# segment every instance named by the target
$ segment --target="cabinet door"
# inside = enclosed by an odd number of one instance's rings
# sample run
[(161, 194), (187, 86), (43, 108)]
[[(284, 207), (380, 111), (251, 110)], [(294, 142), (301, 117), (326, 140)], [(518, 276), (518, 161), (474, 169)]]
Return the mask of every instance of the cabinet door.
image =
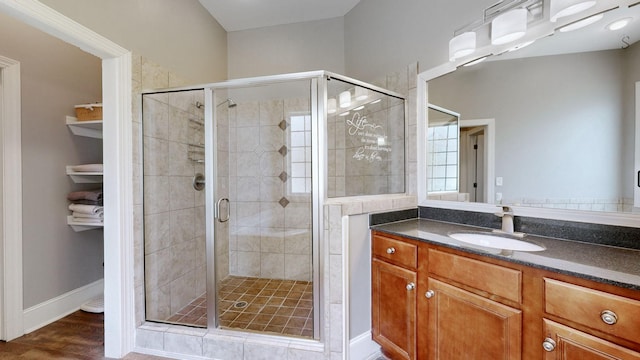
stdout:
[(415, 359), (416, 345), (416, 272), (376, 259), (372, 259), (372, 323), (373, 339), (380, 344), (386, 353), (394, 359)]
[(544, 333), (547, 337), (545, 347), (546, 352), (544, 360), (611, 360), (615, 359), (622, 360), (640, 360), (640, 353), (633, 351), (610, 342), (557, 323), (544, 318)]
[(428, 285), (429, 316), (428, 320), (429, 328), (429, 359), (448, 360), (469, 359), (467, 360), (504, 359), (514, 360), (521, 358), (522, 326), (522, 316), (521, 311), (504, 305), (434, 279), (428, 278)]

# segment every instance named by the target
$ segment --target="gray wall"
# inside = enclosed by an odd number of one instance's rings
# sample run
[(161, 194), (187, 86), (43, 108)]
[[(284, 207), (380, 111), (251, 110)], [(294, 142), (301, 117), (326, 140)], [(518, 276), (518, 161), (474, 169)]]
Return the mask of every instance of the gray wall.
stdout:
[(238, 31), (228, 32), (229, 79), (254, 76), (317, 70), (327, 70), (343, 74), (345, 70), (344, 61), (344, 21), (342, 17), (332, 19)]
[(4, 15), (0, 13), (0, 54), (21, 62), (23, 214), (23, 236), (24, 308), (30, 307), (102, 278), (103, 274), (103, 232), (99, 230), (76, 233), (65, 223), (68, 213), (66, 196), (68, 192), (82, 187), (73, 183), (65, 173), (65, 165), (100, 162), (102, 158), (102, 142), (95, 139), (73, 136), (65, 124), (65, 115), (74, 115), (74, 105), (101, 100), (101, 60)]
[(419, 62), (422, 71), (447, 61), (448, 43), (455, 29), (479, 19), (484, 8), (495, 2), (491, 0), (469, 2), (462, 0), (404, 0), (400, 2), (385, 0), (363, 0), (346, 15), (338, 18), (231, 32), (227, 34), (196, 0), (112, 0), (108, 1), (92, 0), (41, 0), (46, 4), (119, 44), (182, 74), (186, 78), (198, 83), (224, 79), (322, 69), (328, 70), (371, 82), (380, 78), (381, 74), (389, 74), (412, 63)]
[(464, 68), (429, 82), (429, 102), (459, 112), (462, 120), (469, 119), (496, 118), (496, 176), (504, 177), (504, 186), (496, 188), (496, 192), (502, 192), (506, 201), (519, 197), (552, 198), (605, 198), (620, 197), (623, 193), (623, 153), (634, 151), (621, 145), (621, 138), (624, 133), (634, 131), (623, 119), (622, 110), (623, 59), (619, 50), (487, 62), (472, 67)]
[(227, 33), (197, 0), (107, 0), (41, 0), (47, 5), (129, 50), (133, 51), (181, 75), (192, 83), (203, 83), (224, 80), (227, 74)]
[(349, 338), (353, 339), (371, 329), (371, 236), (368, 228), (369, 224), (368, 214), (363, 215), (355, 215), (349, 217), (349, 280)]
[(448, 61), (448, 43), (455, 30), (481, 18), (484, 8), (496, 2), (492, 0), (477, 0), (473, 1), (463, 0), (404, 0), (400, 1), (384, 0), (363, 0), (344, 17), (345, 27), (345, 74), (366, 81), (373, 81), (383, 74), (387, 74), (412, 63), (419, 62), (421, 72)]

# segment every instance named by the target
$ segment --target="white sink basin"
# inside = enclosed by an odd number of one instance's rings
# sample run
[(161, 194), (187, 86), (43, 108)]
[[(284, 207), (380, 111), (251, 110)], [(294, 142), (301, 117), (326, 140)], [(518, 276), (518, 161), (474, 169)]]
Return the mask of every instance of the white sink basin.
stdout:
[(533, 252), (546, 250), (543, 246), (528, 242), (511, 238), (489, 234), (481, 233), (453, 233), (448, 235), (454, 239), (465, 243), (485, 247), (497, 249), (519, 251), (524, 251)]

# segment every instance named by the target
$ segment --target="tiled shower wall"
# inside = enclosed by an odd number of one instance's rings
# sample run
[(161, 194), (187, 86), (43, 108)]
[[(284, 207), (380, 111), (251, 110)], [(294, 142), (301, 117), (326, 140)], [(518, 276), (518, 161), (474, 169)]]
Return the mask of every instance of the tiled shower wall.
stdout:
[(406, 100), (406, 107), (404, 136), (405, 166), (405, 193), (416, 195), (418, 186), (417, 181), (417, 144), (418, 140), (417, 121), (417, 76), (419, 72), (419, 67), (417, 62), (409, 65), (405, 68), (387, 75), (380, 79), (371, 83), (385, 89), (396, 92), (405, 96)]
[[(202, 117), (204, 108), (196, 108), (196, 102), (203, 103), (202, 91), (196, 96), (194, 92), (173, 95), (173, 99), (169, 100), (168, 95), (155, 99), (153, 105), (164, 108), (155, 125), (151, 121), (145, 125), (144, 134), (152, 139), (144, 153), (150, 163), (143, 161), (143, 151), (142, 90), (184, 86), (188, 82), (166, 69), (138, 55), (132, 55), (132, 113), (133, 169), (135, 296), (136, 324), (142, 324), (145, 319), (145, 308), (149, 319), (165, 319), (191, 297), (204, 293), (206, 272), (204, 210), (204, 194), (195, 192), (191, 185), (191, 178), (195, 172), (204, 172), (204, 164), (197, 161), (199, 147), (188, 144), (197, 145), (204, 140), (202, 129)], [(228, 240), (216, 242), (220, 255), (217, 263), (223, 277), (228, 273)], [(143, 167), (146, 163), (145, 175), (156, 177), (155, 185), (166, 190), (168, 185), (169, 193), (147, 187), (143, 195)], [(228, 170), (225, 166), (219, 173), (224, 179), (218, 183), (221, 196), (228, 196), (228, 177), (224, 176)], [(222, 117), (219, 135), (225, 142), (228, 138), (227, 122)], [(216, 228), (222, 239), (228, 239), (228, 223)], [(228, 160), (228, 152), (223, 144), (219, 153), (220, 161)], [(193, 206), (185, 205), (189, 196), (193, 196)], [(172, 195), (181, 201), (171, 203), (170, 199)], [(185, 190), (182, 198), (177, 189)], [(184, 291), (179, 286), (192, 286)], [(145, 280), (149, 291), (145, 295)], [(174, 177), (174, 181), (169, 181), (169, 177)], [(146, 209), (148, 216), (142, 214)], [(158, 272), (161, 268), (167, 271)]]
[(144, 208), (146, 307), (148, 319), (165, 320), (206, 291), (206, 265), (204, 207), (205, 202), (204, 191), (196, 191), (192, 185), (193, 178), (196, 173), (204, 173), (204, 108), (195, 106), (204, 102), (203, 90), (194, 91), (143, 95), (143, 134)]
[(132, 150), (133, 173), (134, 235), (134, 278), (135, 300), (135, 315), (136, 324), (141, 325), (145, 320), (145, 260), (143, 198), (143, 161), (142, 156), (143, 152), (142, 129), (142, 102), (141, 93), (143, 89), (165, 88), (186, 85), (186, 81), (168, 70), (139, 55), (132, 54)]
[(291, 193), (290, 148), (290, 115), (310, 115), (309, 99), (286, 99), (264, 101), (238, 102), (236, 107), (229, 109), (229, 130), (230, 134), (229, 157), (231, 213), (229, 270), (232, 275), (278, 279), (312, 281), (311, 244), (311, 194)]

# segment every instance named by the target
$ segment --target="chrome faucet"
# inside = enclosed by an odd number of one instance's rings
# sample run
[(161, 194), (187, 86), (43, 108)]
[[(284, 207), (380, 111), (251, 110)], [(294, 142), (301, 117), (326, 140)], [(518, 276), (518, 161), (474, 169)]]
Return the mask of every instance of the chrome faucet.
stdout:
[(494, 215), (498, 216), (502, 218), (502, 224), (501, 231), (505, 233), (512, 234), (514, 233), (514, 224), (513, 220), (514, 214), (513, 210), (509, 206), (499, 205), (499, 206), (502, 210)]

